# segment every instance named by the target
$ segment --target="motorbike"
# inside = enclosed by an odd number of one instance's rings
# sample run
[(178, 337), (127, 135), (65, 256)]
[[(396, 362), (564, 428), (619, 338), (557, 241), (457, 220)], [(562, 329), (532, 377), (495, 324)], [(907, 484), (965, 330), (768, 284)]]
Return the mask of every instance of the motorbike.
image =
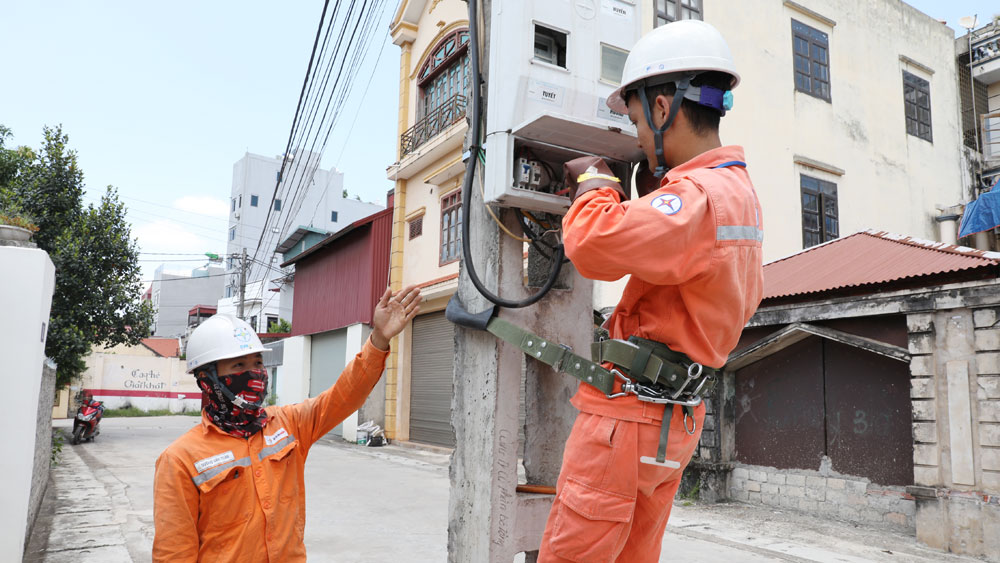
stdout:
[(71, 442), (72, 445), (76, 445), (83, 441), (93, 441), (100, 432), (99, 427), (100, 421), (102, 417), (104, 409), (103, 403), (99, 401), (89, 400), (84, 400), (79, 407), (74, 420), (74, 427)]

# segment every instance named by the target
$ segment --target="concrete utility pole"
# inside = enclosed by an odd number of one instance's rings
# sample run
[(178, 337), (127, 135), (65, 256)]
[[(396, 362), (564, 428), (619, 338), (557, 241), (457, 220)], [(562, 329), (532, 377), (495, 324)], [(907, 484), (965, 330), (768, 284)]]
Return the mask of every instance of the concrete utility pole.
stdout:
[(239, 291), (238, 318), (244, 319), (245, 294), (246, 284), (246, 279), (247, 257), (246, 248), (243, 247), (241, 257), (240, 286)]
[[(527, 562), (534, 562), (553, 499), (552, 495), (517, 493), (519, 457), (523, 456), (528, 484), (555, 486), (561, 464), (562, 450), (577, 413), (568, 401), (577, 387), (576, 380), (525, 357), (516, 347), (503, 343), (487, 332), (456, 327), (452, 420), (457, 442), (450, 469), (449, 534), (448, 539), (449, 561), (457, 563), (472, 561), (509, 563), (517, 553), (526, 552)], [(524, 309), (502, 309), (500, 316), (550, 339), (566, 344), (581, 354), (587, 354), (592, 337), (592, 284), (566, 263), (558, 285), (540, 302)], [(480, 278), (489, 287), (507, 299), (527, 298), (532, 289), (524, 287), (523, 244), (503, 234), (483, 209), (480, 186), (472, 186), (470, 205), (471, 249)], [(463, 262), (457, 293), (469, 312), (479, 312), (492, 305), (474, 288)], [(488, 79), (490, 0), (478, 3), (484, 24), (478, 35), (481, 39), (480, 60), (483, 82)], [(519, 444), (518, 407), (523, 392), (526, 399), (525, 445)], [(519, 228), (511, 210), (503, 209), (499, 214), (507, 227), (516, 233)], [(526, 390), (520, 387), (522, 368), (526, 369)]]

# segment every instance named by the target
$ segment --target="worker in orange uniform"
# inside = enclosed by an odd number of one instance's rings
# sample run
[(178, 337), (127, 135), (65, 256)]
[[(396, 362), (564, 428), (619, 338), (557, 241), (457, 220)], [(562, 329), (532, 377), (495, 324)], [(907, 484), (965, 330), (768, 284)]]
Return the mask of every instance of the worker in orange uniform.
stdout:
[[(718, 131), (719, 119), (732, 105), (732, 89), (740, 82), (727, 43), (715, 27), (701, 21), (685, 20), (662, 26), (643, 36), (628, 56), (620, 88), (607, 100), (610, 109), (627, 115), (637, 129), (638, 143), (646, 158), (646, 170), (636, 176), (638, 199), (632, 200), (601, 158), (585, 157), (566, 163), (565, 171), (573, 202), (563, 221), (565, 251), (583, 277), (610, 282), (631, 275), (620, 301), (605, 325), (612, 341), (647, 351), (637, 374), (651, 355), (684, 366), (693, 377), (710, 375), (723, 365), (762, 298), (761, 210), (739, 146), (722, 146)], [(681, 476), (698, 444), (705, 412), (704, 404), (678, 405), (652, 401), (626, 388), (614, 398), (583, 382), (571, 402), (580, 411), (566, 444), (556, 497), (542, 541), (539, 562), (570, 561), (644, 563), (658, 561), (664, 532)], [(612, 366), (629, 379), (629, 365)]]
[(311, 445), (361, 406), (381, 376), (391, 340), (419, 312), (420, 290), (410, 287), (394, 294), (387, 289), (375, 307), (371, 336), (334, 385), (316, 397), (295, 405), (264, 407), (268, 378), (260, 353), (266, 350), (248, 323), (223, 313), (209, 318), (192, 333), (187, 348), (187, 367), (210, 398), (200, 423), (171, 444), (157, 460), (154, 489), (154, 561), (172, 563), (202, 561), (244, 563), (306, 561), (303, 539), (305, 516), (304, 464)]

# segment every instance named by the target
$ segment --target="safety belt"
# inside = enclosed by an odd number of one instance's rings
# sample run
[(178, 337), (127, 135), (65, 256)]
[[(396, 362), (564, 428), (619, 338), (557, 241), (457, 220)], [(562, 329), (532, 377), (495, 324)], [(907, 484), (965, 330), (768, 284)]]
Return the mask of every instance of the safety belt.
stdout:
[[(664, 411), (656, 464), (674, 467), (680, 465), (665, 461), (667, 441), (674, 406), (683, 406), (687, 418), (692, 419), (692, 427), (686, 430), (692, 435), (696, 429), (693, 424), (693, 408), (702, 402), (701, 395), (706, 394), (714, 387), (717, 370), (687, 360), (686, 356), (670, 350), (663, 344), (634, 337), (630, 341), (616, 340), (604, 340), (592, 344), (592, 361), (576, 354), (567, 346), (550, 341), (496, 316), (494, 307), (477, 314), (469, 314), (454, 295), (446, 307), (446, 318), (455, 324), (486, 331), (522, 350), (526, 355), (593, 386), (610, 398), (634, 395), (641, 401), (669, 405)], [(602, 366), (605, 361), (618, 366), (609, 369)], [(621, 391), (615, 392), (616, 381), (621, 383)], [(653, 460), (640, 459), (649, 464)]]

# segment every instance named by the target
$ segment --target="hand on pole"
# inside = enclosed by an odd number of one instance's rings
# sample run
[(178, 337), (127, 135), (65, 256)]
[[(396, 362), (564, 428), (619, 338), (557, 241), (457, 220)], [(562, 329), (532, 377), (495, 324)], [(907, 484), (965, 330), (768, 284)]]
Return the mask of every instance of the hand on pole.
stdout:
[(388, 287), (380, 299), (375, 308), (373, 316), (373, 329), (371, 335), (372, 344), (382, 350), (388, 350), (390, 340), (402, 331), (416, 315), (420, 309), (419, 305), (422, 300), (419, 288), (410, 286), (394, 294)]

